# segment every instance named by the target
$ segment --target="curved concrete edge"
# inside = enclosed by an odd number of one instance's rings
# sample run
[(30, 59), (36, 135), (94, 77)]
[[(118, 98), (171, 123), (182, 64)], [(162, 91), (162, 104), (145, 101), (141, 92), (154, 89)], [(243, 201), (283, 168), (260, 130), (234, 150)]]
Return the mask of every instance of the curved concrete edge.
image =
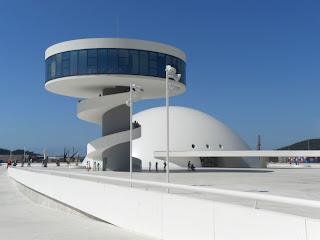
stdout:
[[(130, 130), (112, 134), (96, 139), (88, 144), (87, 149), (87, 157), (93, 159), (93, 158), (97, 160), (102, 160), (102, 153), (106, 150), (110, 148), (119, 144), (124, 143), (129, 141), (130, 134)], [(133, 140), (141, 137), (141, 126), (132, 130), (132, 138)]]
[[(84, 75), (79, 75), (67, 76), (54, 79), (50, 80), (45, 83), (45, 87), (47, 91), (61, 95), (78, 98), (97, 98), (103, 91), (103, 89), (112, 87), (113, 86), (122, 86), (126, 87), (130, 86), (130, 83), (134, 83), (142, 87), (144, 91), (142, 95), (142, 99), (149, 99), (164, 98), (166, 93), (165, 92), (165, 85), (166, 79), (152, 76), (135, 75), (125, 74), (86, 74)], [(173, 80), (169, 80), (170, 84), (176, 87), (175, 89), (179, 89), (179, 91), (170, 91), (170, 96), (175, 96), (184, 93), (186, 90), (186, 85), (181, 82), (177, 82)]]
[(97, 124), (102, 125), (102, 118), (103, 114), (112, 109), (118, 106), (122, 103), (124, 105), (129, 98), (129, 92), (124, 92), (126, 93), (122, 93), (116, 94), (103, 96), (96, 98), (89, 99), (83, 100), (77, 104), (77, 117), (82, 120), (93, 123)]
[(56, 44), (46, 49), (45, 54), (45, 59), (51, 56), (61, 52), (85, 49), (106, 48), (114, 48), (133, 49), (151, 51), (163, 53), (177, 57), (181, 59), (186, 63), (186, 57), (185, 53), (181, 50), (175, 47), (165, 44), (151, 41), (135, 39), (117, 38), (90, 38), (86, 39), (80, 39), (67, 41)]

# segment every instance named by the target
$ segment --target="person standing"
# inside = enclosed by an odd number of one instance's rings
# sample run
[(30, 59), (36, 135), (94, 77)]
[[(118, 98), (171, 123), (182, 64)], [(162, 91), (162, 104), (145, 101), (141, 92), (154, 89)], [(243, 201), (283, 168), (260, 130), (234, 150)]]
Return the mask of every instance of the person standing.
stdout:
[(158, 171), (158, 162), (156, 162), (155, 165), (156, 171)]
[(99, 172), (100, 165), (99, 161), (97, 165), (98, 170)]
[(191, 164), (189, 160), (188, 162), (188, 170), (190, 170), (191, 166)]
[(10, 165), (11, 168), (12, 161), (11, 163), (11, 159), (9, 159), (7, 165), (7, 169)]
[(151, 171), (151, 160), (149, 163), (149, 171)]
[(166, 171), (166, 162), (164, 162), (164, 171)]
[(194, 171), (195, 169), (194, 165), (192, 163), (191, 165), (191, 170)]

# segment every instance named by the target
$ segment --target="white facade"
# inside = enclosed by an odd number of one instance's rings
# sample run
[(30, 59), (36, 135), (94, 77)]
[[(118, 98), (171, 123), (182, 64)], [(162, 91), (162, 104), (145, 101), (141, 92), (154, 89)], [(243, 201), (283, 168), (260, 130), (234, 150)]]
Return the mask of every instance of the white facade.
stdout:
[[(228, 127), (208, 114), (193, 109), (182, 107), (170, 106), (170, 147), (169, 151), (190, 152), (195, 151), (199, 152), (204, 151), (217, 151), (240, 150), (250, 150), (250, 148), (237, 134)], [(141, 160), (143, 169), (148, 169), (150, 161), (153, 169), (155, 168), (155, 163), (158, 162), (160, 170), (163, 166), (164, 160), (154, 157), (154, 153), (158, 151), (166, 151), (166, 111), (165, 107), (159, 107), (157, 108), (149, 109), (134, 115), (133, 119), (137, 121), (141, 124), (141, 138), (137, 139), (133, 141), (133, 157)], [(234, 158), (215, 158), (215, 165), (225, 167), (259, 167), (259, 162), (256, 158), (252, 159)], [(177, 169), (186, 168), (189, 161), (197, 167), (201, 167), (200, 155), (193, 157), (170, 157), (170, 169)]]

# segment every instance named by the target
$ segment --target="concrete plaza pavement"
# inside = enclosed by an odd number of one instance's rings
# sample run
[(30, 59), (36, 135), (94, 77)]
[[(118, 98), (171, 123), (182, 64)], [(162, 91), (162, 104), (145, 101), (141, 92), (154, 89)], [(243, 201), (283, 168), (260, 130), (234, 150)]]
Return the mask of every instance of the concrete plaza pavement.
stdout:
[(6, 166), (2, 165), (0, 168), (0, 240), (7, 240), (11, 239), (18, 240), (32, 240), (55, 239), (63, 240), (74, 239), (81, 240), (94, 239), (141, 240), (149, 240), (154, 239), (143, 235), (134, 233), (103, 222), (91, 219), (87, 217), (67, 213), (57, 210), (51, 209), (41, 205), (36, 204), (23, 195), (16, 187), (14, 181), (7, 174)]

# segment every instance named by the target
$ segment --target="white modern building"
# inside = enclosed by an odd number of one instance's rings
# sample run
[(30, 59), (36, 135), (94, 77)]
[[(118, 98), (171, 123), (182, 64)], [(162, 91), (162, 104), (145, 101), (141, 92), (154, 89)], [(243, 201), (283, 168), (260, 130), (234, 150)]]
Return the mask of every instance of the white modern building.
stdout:
[[(79, 101), (77, 115), (80, 119), (97, 124), (102, 125), (102, 137), (88, 143), (86, 161), (100, 163), (104, 169), (123, 171), (129, 170), (130, 148), (130, 109), (126, 104), (130, 97), (130, 86), (134, 86), (131, 91), (133, 102), (147, 99), (164, 98), (166, 94), (166, 65), (170, 65), (176, 69), (177, 74), (181, 74), (179, 81), (169, 79), (169, 96), (178, 95), (186, 91), (186, 56), (184, 52), (174, 47), (159, 43), (141, 40), (112, 38), (98, 38), (76, 40), (59, 43), (48, 48), (45, 53), (46, 79), (45, 88), (51, 92), (84, 100)], [(170, 150), (189, 151), (202, 149), (211, 150), (215, 149), (224, 150), (249, 150), (248, 146), (231, 130), (220, 122), (204, 113), (195, 110), (183, 108), (171, 108), (172, 113), (170, 130), (171, 136)], [(163, 136), (164, 130), (165, 115), (164, 109), (150, 109), (134, 116), (141, 126), (135, 125), (131, 136), (135, 140), (133, 146), (133, 165), (135, 169), (147, 168), (151, 161), (153, 166), (157, 160), (153, 157), (154, 151), (164, 151), (165, 140)], [(179, 158), (170, 159), (173, 168), (185, 167), (189, 160), (197, 167), (212, 164), (223, 167), (256, 167), (256, 164), (241, 158), (231, 160), (227, 158), (202, 158), (198, 156), (187, 160)], [(158, 158), (161, 167), (162, 160)]]
[[(78, 103), (78, 117), (83, 120), (102, 125), (102, 137), (93, 141), (88, 144), (87, 158), (102, 163), (103, 169), (120, 170), (129, 170), (130, 147), (129, 142), (129, 125), (130, 110), (125, 104), (129, 97), (130, 84), (136, 85), (133, 101), (165, 97), (165, 65), (172, 65), (182, 77), (179, 82), (169, 79), (171, 87), (170, 96), (181, 94), (186, 91), (186, 55), (180, 50), (171, 46), (154, 42), (130, 39), (118, 39), (100, 38), (98, 39), (86, 39), (63, 42), (50, 47), (45, 51), (46, 74), (46, 81), (45, 88), (49, 91), (57, 94), (84, 99)], [(133, 132), (133, 138), (139, 138), (141, 128), (135, 128)]]

